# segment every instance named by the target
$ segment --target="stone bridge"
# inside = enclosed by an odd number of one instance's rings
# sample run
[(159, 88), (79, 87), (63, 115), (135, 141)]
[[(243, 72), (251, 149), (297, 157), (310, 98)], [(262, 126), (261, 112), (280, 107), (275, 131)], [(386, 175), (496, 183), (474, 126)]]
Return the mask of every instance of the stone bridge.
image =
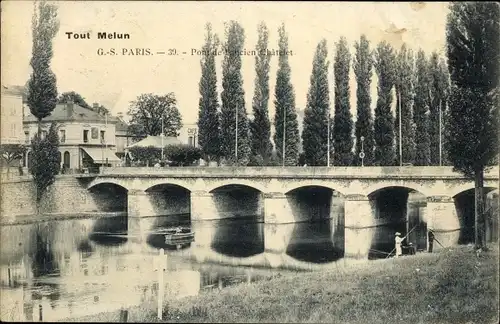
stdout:
[[(290, 223), (304, 221), (314, 217), (334, 219), (346, 229), (345, 238), (346, 249), (353, 250), (363, 239), (356, 230), (379, 226), (385, 220), (384, 214), (399, 209), (401, 213), (415, 207), (422, 222), (437, 231), (455, 231), (463, 227), (456, 197), (468, 193), (469, 197), (473, 192), (474, 182), (453, 171), (451, 167), (260, 167), (252, 168), (218, 167), (148, 168), (126, 167), (102, 168), (99, 175), (86, 184), (90, 191), (109, 186), (121, 187), (126, 194), (130, 229), (137, 220), (148, 216), (190, 213), (191, 221), (258, 215), (268, 224)], [(499, 168), (495, 167), (486, 173), (484, 185), (492, 190), (498, 188)], [(415, 201), (414, 206), (407, 206), (407, 201), (397, 203), (394, 197), (399, 197), (401, 192), (406, 193), (405, 199)]]

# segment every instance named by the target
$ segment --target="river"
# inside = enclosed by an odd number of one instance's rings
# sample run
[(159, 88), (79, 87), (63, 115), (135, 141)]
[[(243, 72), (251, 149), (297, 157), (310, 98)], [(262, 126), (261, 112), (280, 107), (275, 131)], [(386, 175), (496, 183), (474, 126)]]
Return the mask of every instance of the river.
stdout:
[[(189, 217), (180, 216), (176, 218), (157, 217), (154, 227), (142, 238), (127, 236), (127, 217), (61, 220), (0, 227), (2, 243), (0, 253), (2, 320), (45, 321), (55, 321), (70, 317), (77, 317), (155, 301), (158, 293), (158, 273), (155, 269), (157, 256), (161, 247), (166, 250), (165, 298), (180, 298), (199, 294), (211, 289), (223, 289), (234, 284), (258, 281), (280, 272), (306, 270), (334, 264), (343, 257), (344, 230), (330, 220), (278, 225), (264, 224), (253, 219), (195, 222), (189, 222)], [(189, 226), (195, 234), (194, 242), (180, 246), (166, 246), (162, 230), (177, 225)], [(387, 249), (391, 249), (390, 234), (393, 228), (387, 228), (386, 233), (376, 235)]]

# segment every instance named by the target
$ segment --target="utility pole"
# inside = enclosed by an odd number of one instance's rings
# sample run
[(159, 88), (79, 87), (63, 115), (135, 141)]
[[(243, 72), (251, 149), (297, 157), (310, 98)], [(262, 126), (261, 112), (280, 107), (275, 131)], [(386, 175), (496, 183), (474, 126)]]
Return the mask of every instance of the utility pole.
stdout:
[(164, 160), (164, 124), (163, 115), (161, 118), (161, 157), (162, 163)]
[(441, 101), (440, 99), (439, 108), (439, 166), (442, 166), (442, 110)]
[(282, 166), (285, 167), (285, 161), (286, 151), (285, 153), (286, 147), (285, 145), (286, 141), (286, 109), (284, 106), (283, 111), (283, 115), (284, 113), (283, 120), (283, 131), (282, 156)]
[(330, 108), (328, 111), (327, 132), (327, 167), (330, 167)]
[(402, 125), (401, 120), (402, 122), (401, 111), (401, 88), (400, 86), (399, 97), (399, 152), (400, 162), (400, 166), (402, 166)]
[(235, 118), (236, 122), (235, 133), (235, 156), (236, 164), (238, 164), (238, 112), (238, 105), (236, 105), (236, 114)]

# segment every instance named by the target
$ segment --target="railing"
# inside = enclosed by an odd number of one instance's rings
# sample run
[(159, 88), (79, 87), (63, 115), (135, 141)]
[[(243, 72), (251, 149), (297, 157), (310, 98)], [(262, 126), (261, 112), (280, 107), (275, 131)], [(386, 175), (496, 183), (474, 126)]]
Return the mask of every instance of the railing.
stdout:
[[(170, 176), (191, 177), (195, 176), (208, 177), (227, 176), (240, 177), (268, 177), (272, 176), (285, 177), (308, 177), (322, 176), (346, 178), (359, 178), (381, 177), (388, 178), (415, 177), (424, 178), (428, 177), (435, 178), (464, 178), (460, 173), (452, 171), (452, 167), (429, 166), (419, 167), (410, 166), (406, 167), (207, 167), (202, 167), (107, 167), (101, 168), (99, 173), (102, 175), (119, 176)], [(498, 179), (499, 168), (496, 166), (484, 174), (486, 179)]]

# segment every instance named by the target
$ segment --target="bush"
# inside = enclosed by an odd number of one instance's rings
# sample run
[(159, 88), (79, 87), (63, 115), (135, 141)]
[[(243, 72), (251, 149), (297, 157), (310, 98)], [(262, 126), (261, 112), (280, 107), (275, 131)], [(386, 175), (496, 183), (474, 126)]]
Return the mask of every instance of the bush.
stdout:
[(165, 148), (165, 156), (168, 161), (169, 159), (171, 166), (187, 166), (192, 165), (195, 161), (201, 159), (202, 154), (200, 149), (189, 145), (167, 145)]
[(161, 159), (161, 149), (153, 146), (150, 146), (146, 147), (134, 147), (130, 148), (130, 152), (132, 156), (132, 158), (136, 161), (140, 161), (145, 164), (152, 165), (157, 161)]
[(263, 166), (265, 165), (265, 161), (264, 160), (260, 154), (256, 154), (258, 155), (253, 155), (250, 157), (249, 166)]

